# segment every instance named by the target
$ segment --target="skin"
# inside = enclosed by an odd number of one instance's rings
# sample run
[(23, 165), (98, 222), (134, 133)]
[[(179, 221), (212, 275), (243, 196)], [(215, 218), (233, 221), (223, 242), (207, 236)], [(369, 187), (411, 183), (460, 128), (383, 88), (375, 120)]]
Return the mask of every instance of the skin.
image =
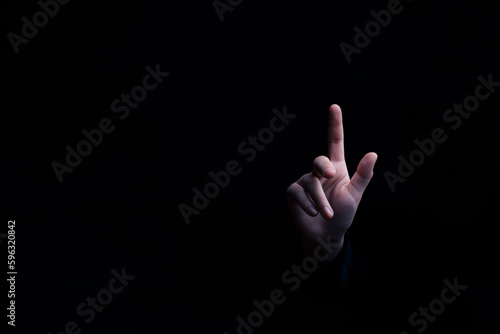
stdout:
[(326, 262), (331, 262), (339, 253), (343, 245), (345, 233), (351, 225), (362, 196), (373, 175), (373, 169), (378, 155), (373, 152), (367, 153), (358, 164), (357, 170), (350, 179), (344, 157), (344, 140), (341, 108), (334, 103), (329, 109), (328, 130), (328, 156), (319, 156), (314, 159), (311, 173), (305, 174), (287, 188), (287, 197), (293, 220), (300, 234), (306, 255), (311, 255), (317, 244), (318, 237), (324, 240), (330, 235), (336, 250)]

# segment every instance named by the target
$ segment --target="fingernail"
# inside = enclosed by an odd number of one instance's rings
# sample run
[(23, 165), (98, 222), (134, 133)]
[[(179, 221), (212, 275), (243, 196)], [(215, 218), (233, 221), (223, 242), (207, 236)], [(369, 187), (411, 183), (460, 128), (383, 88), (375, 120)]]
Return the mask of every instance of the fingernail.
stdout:
[(325, 215), (331, 216), (332, 214), (333, 216), (333, 213), (331, 209), (329, 207), (325, 206), (324, 209)]
[(315, 208), (311, 206), (310, 208), (309, 206), (309, 210), (312, 215), (317, 215), (318, 213), (318, 212)]

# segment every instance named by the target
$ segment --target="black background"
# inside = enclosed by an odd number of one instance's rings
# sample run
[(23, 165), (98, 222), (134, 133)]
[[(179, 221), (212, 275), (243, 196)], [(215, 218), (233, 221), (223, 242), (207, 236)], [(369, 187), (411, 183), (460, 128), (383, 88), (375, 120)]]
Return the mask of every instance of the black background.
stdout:
[[(15, 55), (6, 33), (20, 33), (22, 16), (30, 17), (40, 9), (35, 1), (3, 1), (1, 10), (3, 30), (2, 59), (1, 163), (2, 167), (2, 234), (7, 230), (7, 219), (16, 219), (17, 285), (17, 333), (29, 328), (42, 333), (59, 333), (70, 319), (79, 322), (83, 333), (143, 333), (148, 328), (159, 328), (158, 332), (207, 333), (236, 332), (236, 316), (248, 313), (253, 299), (265, 299), (273, 288), (279, 287), (281, 274), (291, 266), (298, 237), (292, 225), (285, 200), (286, 187), (308, 171), (315, 156), (326, 154), (327, 108), (334, 102), (343, 108), (346, 161), (351, 174), (366, 151), (378, 153), (374, 179), (366, 191), (351, 230), (352, 241), (362, 250), (368, 263), (367, 328), (393, 334), (410, 328), (407, 316), (439, 296), (445, 278), (467, 284), (469, 288), (425, 332), (442, 333), (466, 329), (470, 333), (498, 333), (499, 297), (496, 225), (497, 152), (499, 96), (497, 91), (454, 132), (442, 119), (444, 111), (473, 93), (480, 75), (500, 81), (498, 12), (489, 1), (402, 1), (403, 9), (348, 65), (338, 45), (343, 41), (353, 45), (354, 26), (362, 27), (371, 20), (370, 11), (385, 9), (388, 1), (335, 2), (245, 1), (221, 22), (211, 2), (167, 2), (139, 1), (70, 2)], [(284, 109), (298, 116), (250, 163), (242, 164), (242, 172), (187, 226), (178, 210), (179, 203), (191, 204), (193, 187), (201, 188), (209, 179), (208, 172), (221, 170), (229, 160), (244, 161), (237, 151), (238, 144), (268, 125), (273, 108)], [(94, 128), (105, 116), (112, 119), (117, 128), (60, 183), (50, 165), (55, 160), (64, 162), (66, 144), (74, 147), (82, 138), (81, 130)], [(449, 138), (392, 193), (384, 177), (385, 171), (397, 172), (399, 155), (407, 156), (415, 147), (412, 140), (427, 138), (436, 126), (445, 129)], [(75, 313), (76, 306), (108, 285), (112, 269), (124, 268), (137, 277), (88, 325)], [(146, 67), (158, 65), (171, 75), (121, 122), (109, 109), (112, 101), (142, 82)]]

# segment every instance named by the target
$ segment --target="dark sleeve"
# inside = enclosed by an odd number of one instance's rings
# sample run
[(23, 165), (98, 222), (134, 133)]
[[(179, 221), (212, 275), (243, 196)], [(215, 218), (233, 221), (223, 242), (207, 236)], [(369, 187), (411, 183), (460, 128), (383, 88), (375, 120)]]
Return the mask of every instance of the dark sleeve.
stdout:
[(332, 300), (348, 302), (350, 300), (362, 290), (366, 279), (364, 258), (358, 249), (353, 247), (349, 233), (345, 234), (343, 247), (338, 255), (333, 262), (325, 266), (319, 268), (304, 285), (304, 291), (309, 297), (317, 302), (326, 306), (332, 305)]
[[(322, 333), (329, 332), (341, 334), (354, 332), (359, 319), (363, 319), (363, 313), (358, 313), (359, 305), (365, 304), (357, 302), (364, 296), (363, 290), (365, 278), (364, 272), (365, 268), (363, 258), (353, 244), (350, 235), (346, 234), (344, 238), (344, 244), (340, 252), (332, 262), (320, 267), (307, 278), (296, 292), (289, 293), (286, 305), (280, 305), (281, 310), (274, 319), (275, 326), (268, 332), (274, 334), (302, 332), (307, 333)], [(304, 256), (301, 251), (297, 250), (295, 263), (301, 264)]]

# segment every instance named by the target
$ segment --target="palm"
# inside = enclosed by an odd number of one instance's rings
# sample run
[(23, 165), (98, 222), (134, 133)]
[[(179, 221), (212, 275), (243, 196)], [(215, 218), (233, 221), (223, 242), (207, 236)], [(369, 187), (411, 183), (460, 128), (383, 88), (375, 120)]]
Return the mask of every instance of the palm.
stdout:
[[(342, 240), (345, 233), (351, 225), (363, 192), (371, 178), (374, 164), (376, 159), (376, 154), (368, 153), (361, 161), (356, 172), (351, 179), (348, 172), (344, 157), (343, 140), (343, 128), (340, 108), (334, 104), (330, 109), (328, 132), (329, 146), (329, 156), (316, 158), (313, 168), (313, 172), (306, 174), (289, 188), (289, 202), (293, 218), (305, 244), (314, 242), (318, 237), (325, 238), (329, 235), (336, 240)], [(306, 196), (320, 213), (323, 206), (330, 206), (334, 214), (321, 214), (313, 215), (307, 212)], [(320, 175), (324, 166), (335, 170), (327, 175)], [(299, 192), (304, 190), (306, 197)], [(300, 185), (303, 189), (299, 188), (295, 185)]]
[(297, 202), (292, 203), (291, 209), (297, 225), (302, 234), (309, 240), (315, 240), (319, 237), (324, 238), (328, 235), (337, 236), (343, 236), (351, 224), (358, 204), (355, 198), (351, 195), (347, 189), (350, 179), (344, 162), (342, 169), (337, 169), (337, 174), (331, 179), (326, 180), (323, 186), (326, 196), (333, 210), (334, 214), (332, 218), (325, 218), (321, 215), (311, 216), (304, 211)]

